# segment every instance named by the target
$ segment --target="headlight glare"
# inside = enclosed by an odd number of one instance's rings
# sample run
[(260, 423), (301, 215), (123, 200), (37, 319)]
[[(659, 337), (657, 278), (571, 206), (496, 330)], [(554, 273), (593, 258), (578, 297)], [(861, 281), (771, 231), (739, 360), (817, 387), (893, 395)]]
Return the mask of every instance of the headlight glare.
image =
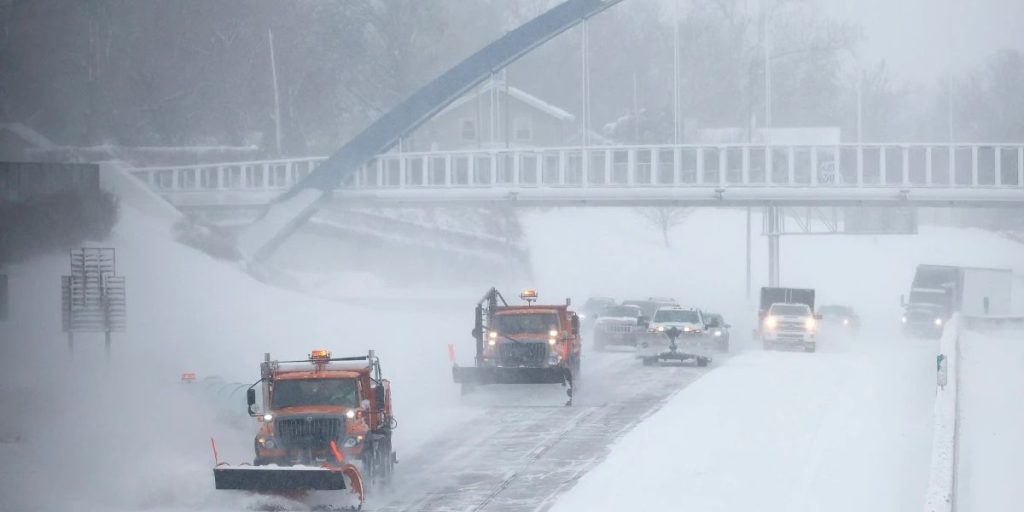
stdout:
[(944, 321), (940, 318), (936, 318), (933, 323), (937, 326), (942, 326), (943, 322)]
[(271, 413), (267, 413), (263, 415), (263, 421), (268, 422), (272, 421), (273, 420), (273, 416)]
[(346, 448), (350, 448), (354, 447), (358, 444), (358, 440), (354, 437), (347, 437), (342, 445)]

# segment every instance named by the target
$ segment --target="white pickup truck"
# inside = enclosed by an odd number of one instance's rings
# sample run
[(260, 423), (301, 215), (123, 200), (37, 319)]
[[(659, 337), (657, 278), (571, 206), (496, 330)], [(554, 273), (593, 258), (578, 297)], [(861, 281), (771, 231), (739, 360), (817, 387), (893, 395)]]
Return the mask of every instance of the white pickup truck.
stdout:
[(782, 346), (801, 348), (808, 352), (814, 352), (816, 348), (816, 337), (818, 330), (817, 320), (814, 313), (808, 305), (800, 303), (776, 303), (771, 305), (763, 320), (761, 332), (764, 348), (768, 350)]

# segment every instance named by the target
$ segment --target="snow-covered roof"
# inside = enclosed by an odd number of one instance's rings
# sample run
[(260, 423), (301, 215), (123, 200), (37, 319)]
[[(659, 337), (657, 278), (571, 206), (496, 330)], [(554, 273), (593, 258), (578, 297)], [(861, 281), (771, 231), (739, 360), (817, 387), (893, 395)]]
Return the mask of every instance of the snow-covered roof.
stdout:
[(25, 124), (13, 122), (14, 123), (0, 123), (0, 130), (7, 130), (13, 133), (20, 138), (37, 148), (44, 149), (53, 149), (58, 146), (41, 134)]
[(441, 116), (471, 101), (475, 100), (478, 94), (482, 94), (489, 93), (492, 89), (496, 89), (502, 94), (507, 89), (509, 96), (519, 101), (545, 113), (560, 120), (567, 121), (575, 120), (575, 116), (568, 112), (520, 89), (513, 86), (508, 86), (504, 83), (499, 81), (489, 81), (477, 89), (464, 95), (453, 102), (436, 115)]

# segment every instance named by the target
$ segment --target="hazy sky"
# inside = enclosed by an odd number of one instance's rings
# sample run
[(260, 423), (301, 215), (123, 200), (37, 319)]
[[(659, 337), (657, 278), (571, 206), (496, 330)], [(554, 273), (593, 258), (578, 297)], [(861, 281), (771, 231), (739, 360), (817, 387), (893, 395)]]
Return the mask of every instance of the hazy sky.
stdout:
[(1024, 53), (1024, 0), (819, 0), (828, 16), (861, 22), (865, 38), (861, 46), (861, 53), (866, 65), (884, 58), (903, 80), (927, 84), (932, 83), (951, 66), (955, 72), (962, 72), (979, 65), (995, 50), (1001, 48), (1016, 48)]

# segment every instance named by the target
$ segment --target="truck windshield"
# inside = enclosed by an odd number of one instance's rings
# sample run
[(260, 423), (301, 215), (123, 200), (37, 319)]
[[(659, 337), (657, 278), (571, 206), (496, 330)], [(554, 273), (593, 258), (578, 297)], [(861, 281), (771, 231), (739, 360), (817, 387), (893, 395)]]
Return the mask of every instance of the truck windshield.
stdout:
[(793, 316), (806, 316), (810, 315), (810, 309), (805, 305), (792, 305), (794, 304), (782, 305), (776, 304), (771, 307), (770, 312), (771, 315)]
[(916, 290), (911, 292), (910, 297), (910, 303), (915, 304), (930, 304), (940, 306), (946, 306), (947, 302), (947, 294), (943, 291), (938, 290), (934, 291)]
[(553, 329), (557, 330), (559, 324), (557, 315), (553, 313), (529, 313), (523, 314), (498, 315), (493, 318), (492, 329), (496, 330), (500, 333), (508, 335), (525, 334), (546, 334)]
[(700, 317), (697, 311), (689, 310), (659, 310), (654, 317), (654, 322), (677, 322), (700, 323)]
[(635, 318), (641, 315), (641, 311), (639, 307), (619, 306), (614, 307), (605, 307), (600, 313), (600, 317), (630, 317)]
[(357, 385), (355, 379), (310, 379), (306, 380), (279, 380), (274, 382), (272, 397), (272, 408), (277, 409), (289, 407), (316, 406), (331, 406), (358, 407)]

